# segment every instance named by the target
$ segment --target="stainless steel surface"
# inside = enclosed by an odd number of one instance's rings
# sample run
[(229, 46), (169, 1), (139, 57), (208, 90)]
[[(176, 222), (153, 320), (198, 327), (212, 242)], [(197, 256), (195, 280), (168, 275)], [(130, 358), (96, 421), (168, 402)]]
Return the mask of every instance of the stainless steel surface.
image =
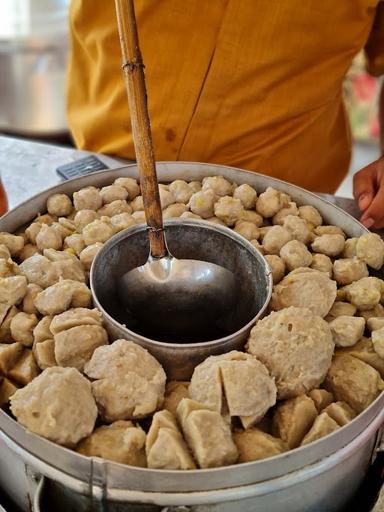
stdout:
[[(21, 461), (64, 486), (69, 500), (87, 502), (89, 508), (95, 504), (94, 510), (102, 510), (102, 505), (108, 498), (108, 507), (115, 500), (129, 502), (125, 510), (161, 510), (165, 506), (190, 505), (194, 511), (265, 510), (270, 512), (283, 510), (287, 512), (301, 510), (316, 511), (340, 509), (340, 504), (353, 494), (364, 475), (374, 444), (375, 434), (383, 421), (384, 399), (382, 394), (359, 416), (340, 430), (312, 444), (263, 461), (222, 468), (184, 472), (147, 470), (127, 467), (99, 459), (91, 459), (81, 456), (26, 431), (4, 412), (0, 412), (1, 437), (14, 454), (14, 465)], [(312, 204), (320, 210), (326, 222), (338, 224), (352, 237), (367, 232), (353, 218), (314, 195), (269, 178), (229, 168), (187, 163), (163, 164), (158, 167), (161, 182), (173, 179), (198, 179), (210, 174), (219, 173), (238, 182), (253, 184), (259, 191), (269, 185), (274, 186), (289, 193), (300, 204)], [(0, 220), (0, 230), (12, 230), (32, 219), (38, 211), (43, 211), (47, 197), (54, 192), (72, 192), (83, 186), (91, 185), (104, 185), (121, 175), (138, 176), (135, 166), (124, 169), (101, 173), (63, 184), (33, 198)], [(0, 457), (0, 485), (4, 487), (4, 479), (8, 468)]]
[[(226, 269), (235, 276), (234, 289), (229, 291), (234, 299), (231, 310), (225, 312), (216, 325), (214, 315), (210, 318), (211, 310), (205, 317), (206, 325), (198, 324), (194, 330), (195, 315), (201, 307), (208, 309), (208, 305), (200, 302), (194, 303), (193, 297), (200, 293), (198, 282), (194, 295), (191, 295), (192, 303), (185, 313), (191, 317), (186, 319), (190, 325), (190, 336), (185, 332), (179, 338), (174, 330), (174, 317), (171, 315), (152, 321), (149, 315), (159, 315), (155, 308), (143, 308), (142, 319), (129, 315), (119, 300), (115, 284), (119, 282), (126, 268), (136, 267), (146, 259), (149, 250), (145, 225), (135, 226), (118, 234), (105, 244), (96, 257), (92, 266), (90, 282), (95, 304), (103, 312), (106, 327), (113, 339), (122, 338), (132, 339), (151, 352), (164, 365), (169, 379), (185, 380), (190, 378), (195, 366), (208, 356), (242, 348), (253, 325), (264, 312), (270, 300), (272, 289), (272, 278), (266, 261), (251, 244), (238, 234), (224, 227), (201, 221), (190, 221), (171, 220), (166, 223), (167, 238), (171, 250), (180, 260), (189, 257), (215, 264)], [(155, 337), (155, 324), (161, 324), (163, 338)], [(165, 302), (167, 298), (156, 298)]]
[(127, 272), (118, 279), (117, 286), (117, 291), (120, 298), (127, 310), (129, 317), (135, 318), (141, 327), (140, 332), (159, 340), (164, 339), (178, 343), (186, 343), (192, 339), (198, 339), (202, 332), (210, 333), (208, 339), (213, 339), (217, 338), (216, 330), (222, 330), (221, 324), (231, 313), (236, 297), (236, 282), (234, 273), (219, 265), (205, 261), (192, 259), (177, 259), (169, 251), (166, 256), (159, 259), (154, 258), (150, 254), (146, 263)]
[(2, 20), (0, 28), (0, 130), (14, 133), (44, 136), (61, 134), (67, 131), (65, 108), (65, 78), (68, 47), (68, 31), (67, 22), (68, 0), (2, 0)]

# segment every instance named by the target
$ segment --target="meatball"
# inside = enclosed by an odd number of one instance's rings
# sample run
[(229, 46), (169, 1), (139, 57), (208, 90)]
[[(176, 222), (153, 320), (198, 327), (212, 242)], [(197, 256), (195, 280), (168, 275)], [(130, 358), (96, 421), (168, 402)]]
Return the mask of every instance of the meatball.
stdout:
[(256, 204), (257, 194), (254, 188), (247, 184), (243, 184), (237, 187), (236, 187), (233, 193), (233, 197), (240, 200), (242, 204), (245, 209), (254, 209)]
[(170, 205), (174, 203), (175, 203), (175, 199), (171, 191), (164, 189), (160, 188), (159, 192), (160, 196), (160, 200), (162, 209), (166, 208)]
[(347, 302), (339, 301), (335, 301), (329, 312), (325, 318), (326, 321), (330, 322), (336, 318), (340, 316), (354, 316), (357, 310), (356, 306)]
[(231, 196), (233, 192), (233, 185), (227, 180), (222, 176), (214, 176), (212, 177), (207, 177), (202, 180), (202, 190), (204, 191), (209, 189), (213, 191), (215, 195), (220, 197), (227, 196)]
[(243, 210), (242, 204), (240, 200), (229, 196), (222, 196), (214, 205), (214, 210), (215, 216), (222, 220), (227, 226), (232, 226), (241, 218)]
[(37, 310), (34, 304), (34, 301), (38, 293), (42, 291), (41, 287), (35, 284), (28, 284), (26, 293), (23, 299), (22, 306), (22, 308), (25, 313), (32, 314), (36, 314)]
[(176, 203), (180, 203), (187, 204), (195, 191), (190, 187), (188, 183), (182, 180), (176, 180), (169, 184), (169, 190), (173, 195), (174, 199)]
[(62, 248), (62, 238), (55, 228), (52, 226), (50, 226), (43, 224), (36, 237), (36, 245), (39, 250), (42, 251), (45, 249), (53, 248), (53, 249), (57, 250)]
[(76, 211), (85, 210), (93, 210), (95, 211), (102, 207), (102, 198), (98, 189), (92, 186), (81, 189), (73, 194), (73, 200)]
[(378, 234), (373, 233), (369, 233), (360, 237), (357, 241), (356, 246), (356, 253), (357, 257), (366, 263), (372, 268), (379, 270), (383, 266), (384, 260), (384, 242)]
[(101, 208), (97, 212), (100, 218), (106, 220), (105, 218), (109, 218), (122, 213), (132, 213), (132, 209), (130, 205), (124, 200), (115, 200), (110, 203), (106, 204)]
[(310, 205), (299, 206), (298, 212), (300, 218), (304, 219), (307, 223), (311, 225), (315, 228), (320, 225), (322, 224), (323, 220), (321, 215), (316, 208)]
[(265, 192), (262, 193), (257, 200), (256, 205), (256, 211), (265, 218), (269, 218), (274, 216), (279, 211), (283, 208), (289, 205), (290, 199), (288, 195), (283, 193), (276, 190), (271, 187), (268, 187)]
[(329, 323), (332, 333), (334, 342), (337, 347), (344, 347), (353, 345), (362, 338), (364, 332), (365, 326), (365, 322), (364, 318), (360, 317), (341, 315), (336, 318)]
[(12, 319), (10, 323), (10, 330), (12, 337), (14, 341), (19, 342), (28, 347), (32, 346), (33, 342), (33, 330), (38, 323), (38, 320), (35, 314), (29, 314), (22, 312), (18, 312)]
[(276, 403), (276, 386), (267, 369), (263, 364), (251, 355), (236, 351), (217, 356), (211, 356), (195, 367), (189, 388), (189, 396), (194, 400), (207, 406), (211, 409), (222, 413), (224, 397), (230, 416), (239, 416), (245, 429), (256, 423), (264, 416), (268, 409)]
[(288, 230), (281, 226), (277, 225), (276, 226), (270, 227), (264, 236), (262, 241), (262, 245), (266, 253), (272, 254), (279, 255), (281, 248), (287, 243), (293, 239), (292, 234)]
[(327, 323), (323, 319), (306, 308), (289, 307), (278, 312), (273, 312), (256, 324), (251, 331), (246, 348), (248, 352), (252, 354), (263, 362), (275, 379), (279, 399), (295, 397), (317, 387), (323, 380), (330, 366), (334, 347), (331, 331)]
[(285, 274), (285, 264), (283, 260), (283, 259), (276, 255), (266, 255), (265, 258), (267, 262), (271, 269), (273, 281), (274, 285), (275, 284), (279, 283), (283, 278)]
[(123, 200), (127, 199), (128, 195), (128, 191), (123, 187), (115, 184), (108, 186), (102, 187), (100, 191), (100, 195), (102, 199), (103, 204), (111, 203), (116, 200)]
[(235, 225), (234, 230), (248, 240), (252, 240), (260, 238), (259, 237), (259, 231), (255, 224), (251, 222), (249, 222), (242, 220), (238, 220)]
[(143, 211), (144, 209), (143, 197), (140, 195), (138, 196), (137, 196), (131, 201), (130, 206), (133, 212), (139, 211)]
[(63, 194), (54, 194), (48, 198), (47, 203), (47, 207), (48, 213), (55, 216), (60, 217), (66, 216), (70, 214), (73, 208), (72, 203), (70, 199), (67, 195)]
[(342, 258), (352, 258), (356, 257), (356, 247), (358, 239), (359, 238), (349, 238), (345, 240), (345, 243), (344, 248), (341, 254)]
[(128, 465), (142, 467), (146, 467), (145, 443), (146, 437), (145, 432), (138, 426), (129, 421), (117, 421), (109, 425), (103, 425), (97, 428), (87, 437), (80, 442), (76, 449), (78, 453), (92, 457), (101, 457), (105, 459)]
[[(0, 276), (0, 304), (5, 305), (6, 309), (19, 303), (24, 297), (27, 291), (27, 280), (25, 276), (18, 275), (2, 278)], [(4, 314), (5, 316), (6, 310)]]
[(333, 276), (336, 281), (339, 285), (347, 285), (364, 277), (368, 277), (369, 274), (368, 269), (365, 263), (357, 258), (351, 259), (339, 259), (334, 261), (333, 268)]
[(300, 445), (304, 437), (310, 429), (318, 414), (316, 407), (312, 399), (305, 395), (301, 395), (294, 398), (289, 399), (282, 402), (276, 407), (273, 417), (273, 433), (280, 438), (292, 449)]
[(302, 441), (301, 446), (308, 444), (317, 440), (339, 429), (340, 427), (335, 420), (334, 420), (324, 411), (318, 416), (314, 422), (312, 427)]
[(179, 217), (188, 210), (187, 206), (185, 204), (181, 203), (175, 203), (170, 205), (163, 210), (163, 219), (166, 220), (171, 218), (175, 218)]
[(98, 242), (103, 243), (114, 235), (114, 231), (111, 223), (106, 221), (106, 219), (100, 220), (97, 219), (84, 227), (82, 232), (84, 241), (87, 247)]
[(333, 275), (333, 264), (331, 259), (327, 256), (325, 254), (315, 253), (316, 254), (312, 254), (312, 261), (310, 266), (312, 269), (320, 271), (326, 273), (331, 279)]
[(62, 313), (71, 307), (86, 307), (90, 305), (91, 299), (91, 293), (88, 287), (83, 283), (67, 279), (64, 279), (49, 287), (38, 294), (35, 300), (35, 305), (39, 312), (44, 315), (56, 315)]
[(92, 389), (101, 415), (105, 421), (110, 422), (120, 419), (132, 419), (146, 417), (155, 411), (163, 401), (166, 377), (165, 373), (159, 362), (143, 348), (129, 340), (117, 340), (110, 345), (99, 347), (95, 350), (90, 361), (85, 365), (84, 372), (92, 379), (96, 379), (92, 383)]
[(202, 218), (200, 216), (193, 213), (189, 211), (185, 211), (187, 212), (182, 213), (180, 217), (182, 219), (189, 219), (202, 220)]
[(156, 469), (179, 469), (183, 470), (192, 469), (197, 469), (188, 448), (181, 434), (175, 417), (168, 411), (164, 410), (154, 414), (150, 428), (146, 440), (146, 448), (148, 467)]
[(64, 249), (72, 249), (75, 254), (79, 255), (85, 247), (84, 237), (80, 234), (72, 234), (74, 235), (67, 236), (64, 241)]
[(300, 267), (308, 267), (312, 262), (312, 254), (310, 253), (305, 245), (297, 240), (293, 240), (288, 242), (281, 248), (280, 252), (280, 256), (284, 262), (288, 270), (290, 271)]
[(372, 367), (361, 360), (348, 354), (340, 354), (335, 357), (325, 379), (325, 387), (331, 391), (337, 400), (344, 401), (357, 412), (359, 413), (369, 406), (378, 395), (381, 387), (381, 382), (380, 374)]
[(81, 252), (79, 257), (82, 264), (86, 270), (90, 270), (93, 260), (96, 256), (97, 254), (103, 246), (103, 244), (99, 242), (95, 242), (97, 243), (91, 245), (87, 247)]
[(121, 213), (116, 215), (112, 216), (110, 221), (113, 229), (115, 233), (119, 232), (132, 226), (135, 225), (135, 220), (130, 213)]
[(376, 305), (378, 305), (381, 299), (382, 289), (382, 281), (374, 277), (364, 277), (344, 287), (347, 299), (361, 311), (372, 309)]
[(165, 395), (163, 407), (174, 415), (176, 415), (176, 411), (179, 404), (182, 399), (188, 397), (188, 390), (189, 382), (185, 381), (169, 381), (166, 385), (165, 391)]
[(287, 444), (281, 439), (275, 437), (256, 428), (251, 429), (234, 431), (233, 438), (239, 452), (239, 457), (238, 461), (239, 463), (265, 459), (282, 453), (288, 450)]
[(347, 403), (342, 401), (339, 401), (328, 405), (323, 411), (328, 414), (328, 416), (332, 418), (339, 426), (343, 426), (350, 422), (355, 416), (356, 418), (356, 413)]
[(372, 341), (373, 347), (375, 351), (379, 356), (380, 357), (384, 359), (384, 328), (379, 328), (381, 329), (375, 330), (373, 331), (371, 337), (372, 335)]
[(306, 245), (307, 245), (311, 238), (311, 232), (309, 228), (308, 223), (303, 219), (298, 216), (293, 215), (289, 215), (284, 218), (283, 227), (291, 233), (293, 239), (295, 239), (301, 242)]
[(205, 406), (185, 397), (180, 403), (177, 410), (178, 419), (183, 431), (186, 440), (190, 448), (199, 467), (203, 469), (231, 464), (236, 462), (238, 457), (238, 451), (232, 439), (230, 427), (225, 422), (220, 413), (209, 409)]
[(273, 216), (272, 221), (273, 225), (283, 225), (284, 223), (285, 218), (289, 215), (297, 216), (298, 214), (298, 210), (297, 206), (295, 202), (290, 202), (288, 206), (283, 208)]
[(191, 197), (189, 203), (189, 207), (192, 212), (198, 215), (204, 219), (214, 216), (214, 208), (215, 196), (214, 192), (210, 189), (206, 189), (195, 193)]
[(22, 236), (14, 235), (4, 232), (0, 232), (0, 243), (1, 245), (5, 245), (8, 249), (12, 257), (16, 256), (17, 257), (20, 253), (24, 246), (24, 239)]
[(289, 306), (304, 307), (308, 308), (315, 314), (325, 317), (331, 308), (336, 298), (336, 283), (330, 279), (325, 273), (307, 268), (298, 268), (290, 273), (278, 284), (274, 288), (271, 303), (272, 310), (281, 310)]
[(10, 400), (12, 412), (19, 422), (29, 430), (59, 444), (73, 448), (81, 439), (89, 435), (93, 430), (97, 416), (97, 408), (91, 392), (91, 383), (73, 368), (65, 368), (53, 367), (45, 370), (24, 388), (17, 390)]
[(117, 178), (114, 182), (114, 185), (121, 186), (119, 187), (124, 187), (127, 191), (129, 200), (131, 201), (140, 194), (140, 188), (136, 180), (132, 178), (126, 177), (119, 177), (121, 178)]
[(240, 221), (241, 220), (248, 222), (252, 222), (257, 227), (261, 227), (263, 224), (263, 217), (255, 211), (249, 210), (243, 210)]
[(316, 237), (311, 246), (313, 251), (319, 253), (324, 254), (330, 257), (334, 257), (339, 255), (342, 251), (345, 244), (345, 240), (342, 234), (324, 234), (323, 235)]
[(78, 233), (82, 233), (83, 230), (85, 226), (86, 226), (95, 220), (96, 220), (97, 216), (97, 215), (96, 211), (90, 210), (81, 210), (76, 213), (76, 214), (74, 218), (74, 222), (76, 229)]

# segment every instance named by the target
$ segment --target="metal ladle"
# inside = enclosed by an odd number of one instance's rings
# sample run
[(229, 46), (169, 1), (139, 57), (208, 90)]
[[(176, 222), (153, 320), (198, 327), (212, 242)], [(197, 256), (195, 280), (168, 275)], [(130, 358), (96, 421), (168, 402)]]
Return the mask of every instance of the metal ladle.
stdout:
[(124, 73), (130, 111), (133, 136), (150, 245), (150, 253), (147, 263), (125, 273), (117, 284), (119, 295), (129, 312), (146, 324), (146, 331), (173, 336), (190, 339), (191, 333), (198, 333), (205, 329), (212, 330), (212, 325), (218, 324), (229, 315), (236, 296), (236, 279), (232, 272), (216, 264), (203, 261), (174, 258), (170, 253), (166, 244), (155, 164), (147, 102), (143, 63), (139, 46), (133, 0), (116, 0), (116, 7), (123, 62), (122, 66)]

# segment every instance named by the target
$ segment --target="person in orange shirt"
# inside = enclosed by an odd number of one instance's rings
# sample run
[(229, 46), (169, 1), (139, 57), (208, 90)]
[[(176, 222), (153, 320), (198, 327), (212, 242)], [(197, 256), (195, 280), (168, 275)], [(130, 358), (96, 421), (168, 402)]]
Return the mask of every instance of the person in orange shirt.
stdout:
[[(384, 74), (384, 4), (378, 0), (306, 0), (241, 0), (211, 0), (204, 2), (196, 0), (143, 0), (136, 3), (136, 14), (141, 48), (145, 65), (149, 107), (156, 160), (198, 161), (225, 164), (274, 176), (314, 191), (331, 193), (335, 191), (348, 170), (351, 150), (349, 127), (342, 96), (342, 83), (353, 57), (365, 47), (368, 70), (375, 75)], [(68, 77), (68, 118), (73, 137), (78, 147), (134, 159), (134, 149), (124, 82), (121, 70), (121, 58), (114, 2), (99, 0), (75, 0), (71, 6), (71, 52)], [(380, 159), (355, 175), (354, 193), (362, 212), (362, 222), (368, 227), (384, 227), (384, 160)], [(384, 111), (381, 115), (384, 127)]]

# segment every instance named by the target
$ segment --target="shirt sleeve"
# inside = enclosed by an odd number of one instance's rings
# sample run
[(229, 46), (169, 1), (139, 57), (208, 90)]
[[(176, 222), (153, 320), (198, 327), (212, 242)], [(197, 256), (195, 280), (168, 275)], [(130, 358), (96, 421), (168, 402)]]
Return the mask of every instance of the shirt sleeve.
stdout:
[(365, 48), (366, 64), (367, 71), (374, 76), (379, 76), (384, 74), (384, 1), (380, 1), (377, 7), (372, 29)]

